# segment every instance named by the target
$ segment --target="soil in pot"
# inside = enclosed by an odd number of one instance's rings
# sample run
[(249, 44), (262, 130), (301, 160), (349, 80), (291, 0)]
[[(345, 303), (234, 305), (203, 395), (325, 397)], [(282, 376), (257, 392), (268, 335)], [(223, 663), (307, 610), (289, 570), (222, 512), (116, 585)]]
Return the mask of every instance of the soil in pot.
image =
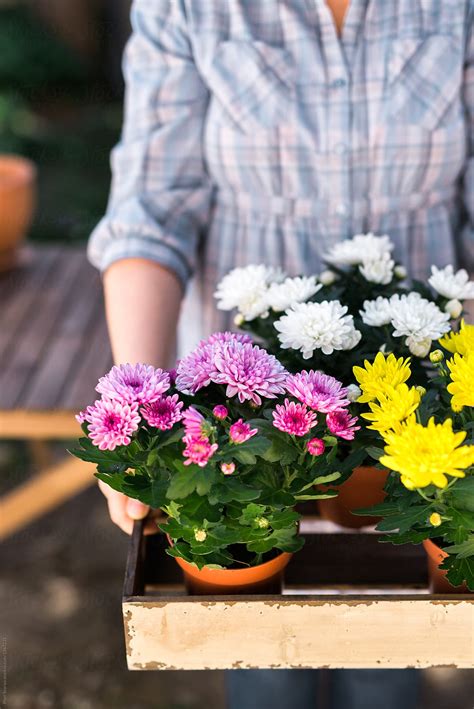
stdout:
[(292, 553), (283, 552), (275, 554), (272, 558), (257, 566), (249, 566), (232, 569), (213, 569), (205, 567), (200, 569), (181, 558), (175, 557), (176, 561), (183, 571), (187, 592), (192, 595), (236, 595), (260, 593), (271, 594), (277, 594), (281, 593), (284, 570), (292, 557)]
[(370, 466), (360, 466), (354, 470), (350, 478), (337, 488), (339, 492), (337, 497), (318, 501), (319, 512), (321, 517), (344, 527), (356, 529), (369, 525), (376, 524), (381, 518), (374, 516), (365, 516), (353, 515), (352, 511), (357, 509), (371, 506), (383, 502), (385, 497), (384, 486), (389, 472)]
[(447, 594), (466, 593), (471, 593), (465, 583), (458, 586), (452, 586), (446, 578), (446, 571), (439, 568), (439, 564), (449, 555), (439, 547), (433, 540), (428, 539), (423, 541), (423, 546), (427, 554), (428, 560), (428, 567), (430, 582), (430, 591), (433, 593)]

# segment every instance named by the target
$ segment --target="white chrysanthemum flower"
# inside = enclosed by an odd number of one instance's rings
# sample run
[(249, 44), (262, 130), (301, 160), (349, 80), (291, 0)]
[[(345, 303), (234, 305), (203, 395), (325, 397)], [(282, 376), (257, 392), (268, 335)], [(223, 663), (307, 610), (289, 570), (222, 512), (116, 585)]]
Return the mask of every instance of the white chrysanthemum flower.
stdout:
[(359, 268), (360, 272), (368, 282), (386, 285), (392, 282), (395, 263), (393, 259), (390, 258), (390, 254), (386, 251), (380, 258), (367, 260), (365, 258)]
[(361, 264), (365, 261), (376, 261), (384, 257), (384, 254), (390, 254), (394, 247), (388, 235), (377, 236), (370, 232), (366, 234), (357, 234), (351, 239), (342, 241), (334, 245), (324, 256), (326, 262), (338, 265), (357, 265)]
[(374, 301), (365, 300), (363, 304), (363, 310), (359, 311), (364, 324), (371, 326), (378, 327), (391, 323), (391, 308), (389, 299), (379, 296)]
[(322, 288), (322, 284), (318, 284), (316, 276), (304, 277), (287, 278), (281, 283), (274, 283), (270, 285), (267, 295), (267, 301), (269, 306), (275, 311), (280, 312), (284, 311), (296, 303), (305, 302)]
[(422, 358), (426, 357), (430, 351), (432, 345), (432, 341), (430, 338), (426, 338), (419, 340), (412, 336), (406, 337), (405, 343), (409, 349), (410, 352), (415, 356)]
[(474, 281), (470, 281), (468, 273), (465, 269), (461, 269), (456, 272), (451, 264), (442, 269), (438, 269), (434, 264), (431, 268), (432, 276), (427, 280), (436, 292), (449, 299), (456, 299), (461, 300), (474, 299)]
[(267, 298), (268, 287), (272, 283), (281, 281), (286, 275), (280, 270), (262, 265), (250, 265), (246, 267), (236, 268), (231, 271), (220, 281), (214, 295), (218, 301), (217, 305), (219, 309), (228, 311), (236, 308), (245, 320), (249, 321), (268, 312), (269, 308)]
[(350, 384), (347, 388), (347, 396), (348, 400), (352, 403), (356, 402), (361, 395), (362, 393), (360, 387), (355, 384)]
[(450, 318), (457, 319), (462, 314), (463, 308), (463, 304), (457, 299), (450, 299), (446, 304), (444, 308), (445, 312), (449, 314)]
[(338, 277), (336, 273), (329, 269), (327, 269), (322, 271), (319, 275), (318, 279), (323, 286), (330, 286), (336, 281)]
[(442, 312), (434, 303), (423, 298), (416, 292), (412, 292), (407, 295), (394, 294), (390, 299), (391, 319), (395, 337), (407, 337), (406, 343), (412, 352), (416, 342), (422, 344), (426, 347), (427, 340), (437, 340), (444, 334), (450, 330), (449, 319), (449, 314)]
[(400, 264), (399, 264), (395, 266), (394, 271), (394, 275), (401, 280), (405, 279), (407, 277), (408, 273), (406, 267)]
[(352, 316), (347, 314), (347, 306), (343, 306), (338, 300), (318, 303), (313, 302), (296, 304), (279, 320), (275, 322), (275, 327), (279, 333), (279, 339), (283, 349), (293, 349), (301, 351), (304, 359), (310, 358), (316, 349), (320, 349), (324, 354), (329, 355), (335, 350), (346, 350), (351, 349), (361, 340), (361, 333), (355, 329)]

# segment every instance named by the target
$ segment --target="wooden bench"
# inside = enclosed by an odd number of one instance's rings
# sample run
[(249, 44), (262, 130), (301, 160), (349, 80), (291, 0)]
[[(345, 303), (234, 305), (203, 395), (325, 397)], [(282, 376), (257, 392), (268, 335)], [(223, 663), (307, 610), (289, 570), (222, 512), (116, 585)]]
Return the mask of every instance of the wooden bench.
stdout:
[[(98, 378), (111, 367), (112, 361), (106, 326), (100, 274), (88, 263), (84, 248), (56, 246), (41, 248), (28, 247), (22, 254), (18, 268), (8, 273), (0, 274), (0, 439), (23, 439), (30, 442), (38, 457), (47, 462), (47, 440), (74, 440), (81, 432), (73, 415), (97, 398), (94, 389)], [(49, 465), (40, 474), (0, 498), (0, 540), (72, 496), (96, 480), (93, 476), (94, 466), (79, 461), (66, 454), (60, 463)]]

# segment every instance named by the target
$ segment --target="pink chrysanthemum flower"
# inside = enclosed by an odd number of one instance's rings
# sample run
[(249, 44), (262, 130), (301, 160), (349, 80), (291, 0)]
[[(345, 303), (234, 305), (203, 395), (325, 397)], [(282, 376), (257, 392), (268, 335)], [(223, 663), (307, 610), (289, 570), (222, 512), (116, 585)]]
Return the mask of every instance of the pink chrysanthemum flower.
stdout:
[(92, 405), (88, 405), (85, 410), (80, 411), (79, 413), (75, 415), (75, 419), (79, 422), (78, 423), (82, 425), (85, 421), (88, 421), (88, 415), (94, 411), (94, 406)]
[(134, 365), (124, 364), (114, 366), (107, 375), (99, 379), (96, 390), (104, 396), (110, 399), (119, 400), (130, 404), (136, 402), (142, 405), (150, 403), (160, 398), (170, 388), (170, 378), (168, 373), (162, 369), (139, 363)]
[(360, 429), (360, 426), (356, 426), (357, 421), (357, 417), (351, 417), (350, 413), (346, 410), (341, 410), (328, 413), (326, 419), (327, 426), (330, 432), (337, 436), (346, 440), (354, 440), (355, 432)]
[[(173, 386), (175, 385), (176, 380), (177, 372), (176, 368), (173, 368), (168, 370), (167, 369), (170, 380), (170, 385)], [(179, 360), (176, 365), (177, 367), (179, 363)]]
[(201, 342), (212, 344), (221, 344), (225, 342), (239, 342), (243, 344), (249, 343), (253, 342), (252, 338), (249, 334), (243, 333), (236, 333), (229, 331), (224, 331), (211, 334), (207, 340)]
[(87, 408), (86, 419), (89, 423), (89, 436), (95, 446), (102, 450), (108, 450), (113, 451), (117, 446), (128, 445), (131, 441), (131, 436), (138, 428), (141, 420), (136, 402), (129, 404), (114, 400), (102, 399), (95, 402), (94, 406)]
[(163, 431), (171, 429), (176, 422), (180, 421), (183, 417), (181, 410), (183, 406), (183, 402), (179, 401), (179, 397), (176, 395), (163, 397), (157, 401), (149, 403), (140, 409), (140, 412), (149, 425)]
[(197, 410), (194, 407), (190, 406), (183, 413), (182, 417), (185, 430), (185, 436), (194, 438), (207, 437), (209, 432), (209, 425), (204, 416)]
[(292, 402), (288, 399), (285, 399), (284, 404), (276, 406), (272, 413), (273, 417), (273, 425), (278, 429), (289, 434), (297, 436), (305, 436), (317, 423), (317, 415), (312, 411), (303, 403), (298, 403)]
[(323, 440), (316, 437), (311, 439), (307, 443), (307, 450), (311, 456), (318, 456), (323, 454), (325, 450), (325, 444)]
[(311, 408), (323, 413), (327, 413), (339, 410), (348, 405), (349, 401), (347, 397), (347, 389), (342, 386), (341, 382), (331, 376), (318, 371), (311, 370), (307, 371), (304, 370), (288, 377), (286, 383), (286, 388), (289, 393)]
[(180, 391), (187, 394), (194, 394), (202, 388), (209, 385), (211, 381), (211, 374), (215, 372), (214, 361), (214, 345), (203, 342), (192, 352), (181, 360), (177, 366), (176, 384), (176, 388)]
[(188, 459), (184, 461), (184, 465), (196, 464), (200, 467), (205, 467), (212, 456), (218, 448), (217, 443), (211, 444), (208, 438), (204, 437), (199, 437), (185, 436), (183, 439), (186, 445), (183, 456)]
[(225, 406), (221, 405), (216, 405), (213, 409), (213, 414), (215, 418), (221, 421), (226, 419), (228, 415), (228, 410)]
[(215, 365), (217, 372), (212, 378), (215, 383), (227, 385), (226, 394), (229, 397), (237, 396), (241, 403), (249, 400), (257, 405), (261, 405), (261, 397), (268, 398), (273, 398), (284, 392), (284, 386), (288, 373), (277, 359), (258, 346), (248, 343), (230, 342), (224, 344), (217, 349), (215, 357)]
[(228, 463), (222, 462), (220, 466), (221, 470), (222, 471), (224, 475), (230, 475), (234, 473), (236, 467), (234, 462), (230, 462)]
[(252, 429), (249, 424), (245, 423), (242, 418), (230, 426), (229, 433), (230, 440), (234, 443), (239, 444), (245, 442), (258, 433), (258, 429), (256, 428)]
[(223, 344), (228, 343), (239, 343), (243, 344), (252, 342), (251, 338), (245, 334), (226, 332), (219, 332), (212, 334), (207, 340), (201, 340), (197, 347), (177, 364), (176, 388), (186, 394), (194, 394), (202, 388), (208, 386), (213, 380), (216, 373), (215, 362), (216, 353)]

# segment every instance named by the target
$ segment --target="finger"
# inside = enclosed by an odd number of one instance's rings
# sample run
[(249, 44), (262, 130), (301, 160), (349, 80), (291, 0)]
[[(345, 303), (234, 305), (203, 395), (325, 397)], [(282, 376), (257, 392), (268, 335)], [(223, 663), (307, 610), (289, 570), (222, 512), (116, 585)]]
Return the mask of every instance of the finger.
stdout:
[(143, 531), (144, 535), (151, 535), (155, 534), (159, 532), (159, 530), (155, 520), (153, 519), (148, 519), (145, 524)]
[(146, 505), (138, 500), (134, 499), (128, 499), (126, 505), (126, 514), (133, 520), (137, 520), (142, 519), (147, 516), (150, 508)]
[(122, 497), (118, 495), (114, 495), (107, 498), (109, 513), (111, 520), (127, 534), (131, 534), (133, 530), (133, 521), (126, 512), (126, 500), (124, 496)]

